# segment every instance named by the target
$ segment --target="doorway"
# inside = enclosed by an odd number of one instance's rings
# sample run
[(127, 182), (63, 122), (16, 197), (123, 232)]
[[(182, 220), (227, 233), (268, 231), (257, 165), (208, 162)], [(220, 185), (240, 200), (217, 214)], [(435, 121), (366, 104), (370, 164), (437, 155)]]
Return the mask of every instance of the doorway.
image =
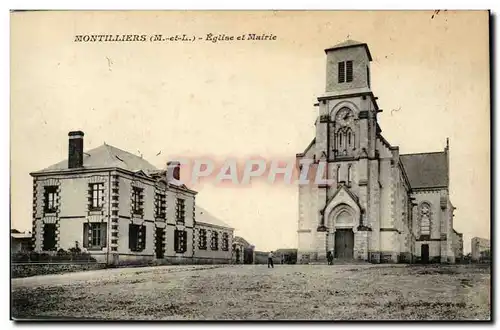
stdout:
[(236, 248), (235, 255), (236, 253), (236, 263), (240, 263), (240, 252), (239, 248)]
[(158, 259), (162, 259), (164, 256), (164, 237), (165, 233), (164, 228), (156, 228), (156, 235), (155, 250), (156, 258)]
[(427, 264), (429, 261), (429, 245), (427, 244), (422, 244), (421, 247), (421, 259), (422, 263)]
[(343, 260), (353, 260), (354, 240), (354, 234), (352, 229), (337, 229), (335, 232), (335, 248), (334, 252), (335, 258)]

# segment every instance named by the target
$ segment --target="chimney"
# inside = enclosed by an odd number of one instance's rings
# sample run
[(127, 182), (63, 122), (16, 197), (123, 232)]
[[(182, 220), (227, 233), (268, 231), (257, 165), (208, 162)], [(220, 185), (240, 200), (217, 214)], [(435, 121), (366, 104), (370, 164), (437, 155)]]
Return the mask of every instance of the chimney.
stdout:
[(168, 182), (170, 179), (180, 180), (180, 162), (178, 161), (171, 161), (167, 163), (167, 178)]
[(68, 168), (78, 168), (83, 167), (83, 141), (84, 133), (81, 131), (72, 131), (68, 133), (69, 139), (69, 146), (68, 151), (69, 149), (68, 160)]

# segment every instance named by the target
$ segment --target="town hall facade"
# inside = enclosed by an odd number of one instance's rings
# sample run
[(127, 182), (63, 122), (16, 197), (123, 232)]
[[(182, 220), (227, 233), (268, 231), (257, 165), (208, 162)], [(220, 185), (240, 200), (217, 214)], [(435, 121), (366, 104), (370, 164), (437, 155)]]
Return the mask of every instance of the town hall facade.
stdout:
[(453, 207), (449, 195), (449, 146), (447, 141), (444, 151), (414, 154), (400, 154), (398, 147), (391, 145), (382, 135), (377, 116), (381, 112), (370, 86), (370, 63), (372, 59), (367, 44), (350, 40), (325, 50), (327, 59), (326, 91), (318, 99), (319, 115), (316, 121), (316, 135), (304, 152), (297, 155), (297, 161), (310, 160), (316, 163), (323, 162), (327, 164), (326, 177), (333, 183), (299, 185), (298, 262), (324, 261), (329, 251), (336, 259), (369, 261), (374, 263), (385, 262), (454, 262), (461, 247), (455, 246), (459, 234), (453, 228)]

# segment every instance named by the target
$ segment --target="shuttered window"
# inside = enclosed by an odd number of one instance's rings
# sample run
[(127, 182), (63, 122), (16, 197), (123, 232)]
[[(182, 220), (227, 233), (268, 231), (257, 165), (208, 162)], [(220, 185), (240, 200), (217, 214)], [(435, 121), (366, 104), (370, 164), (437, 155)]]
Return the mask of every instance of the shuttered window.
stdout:
[(228, 251), (229, 247), (229, 242), (228, 235), (227, 233), (223, 233), (222, 240), (222, 250), (224, 251)]
[(211, 249), (214, 250), (218, 250), (218, 232), (214, 231), (212, 231), (211, 236)]
[(338, 83), (351, 82), (353, 81), (353, 61), (345, 61), (341, 62), (338, 62)]
[(338, 65), (338, 82), (340, 83), (344, 83), (345, 81), (345, 62), (339, 62)]
[(198, 248), (202, 250), (206, 250), (207, 248), (207, 234), (206, 229), (199, 229), (199, 243)]
[(129, 224), (129, 249), (136, 252), (145, 250), (146, 245), (146, 226), (142, 225)]
[(175, 251), (178, 253), (183, 253), (187, 251), (187, 232), (183, 230), (175, 230), (174, 235), (174, 239)]
[(351, 61), (346, 61), (346, 82), (352, 82), (353, 80), (353, 62)]
[(101, 249), (107, 246), (107, 223), (103, 222), (101, 223), (84, 223), (83, 230), (83, 247), (90, 249)]
[(43, 249), (44, 251), (48, 251), (55, 250), (56, 248), (56, 225), (54, 224), (44, 224), (43, 231)]

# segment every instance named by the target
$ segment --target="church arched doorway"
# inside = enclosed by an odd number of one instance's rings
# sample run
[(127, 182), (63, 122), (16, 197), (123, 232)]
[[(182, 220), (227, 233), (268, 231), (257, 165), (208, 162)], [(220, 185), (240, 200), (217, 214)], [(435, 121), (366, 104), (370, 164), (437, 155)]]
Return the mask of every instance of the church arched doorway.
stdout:
[(334, 252), (335, 258), (343, 260), (353, 260), (354, 242), (354, 232), (350, 229), (337, 229), (335, 232), (335, 245)]

